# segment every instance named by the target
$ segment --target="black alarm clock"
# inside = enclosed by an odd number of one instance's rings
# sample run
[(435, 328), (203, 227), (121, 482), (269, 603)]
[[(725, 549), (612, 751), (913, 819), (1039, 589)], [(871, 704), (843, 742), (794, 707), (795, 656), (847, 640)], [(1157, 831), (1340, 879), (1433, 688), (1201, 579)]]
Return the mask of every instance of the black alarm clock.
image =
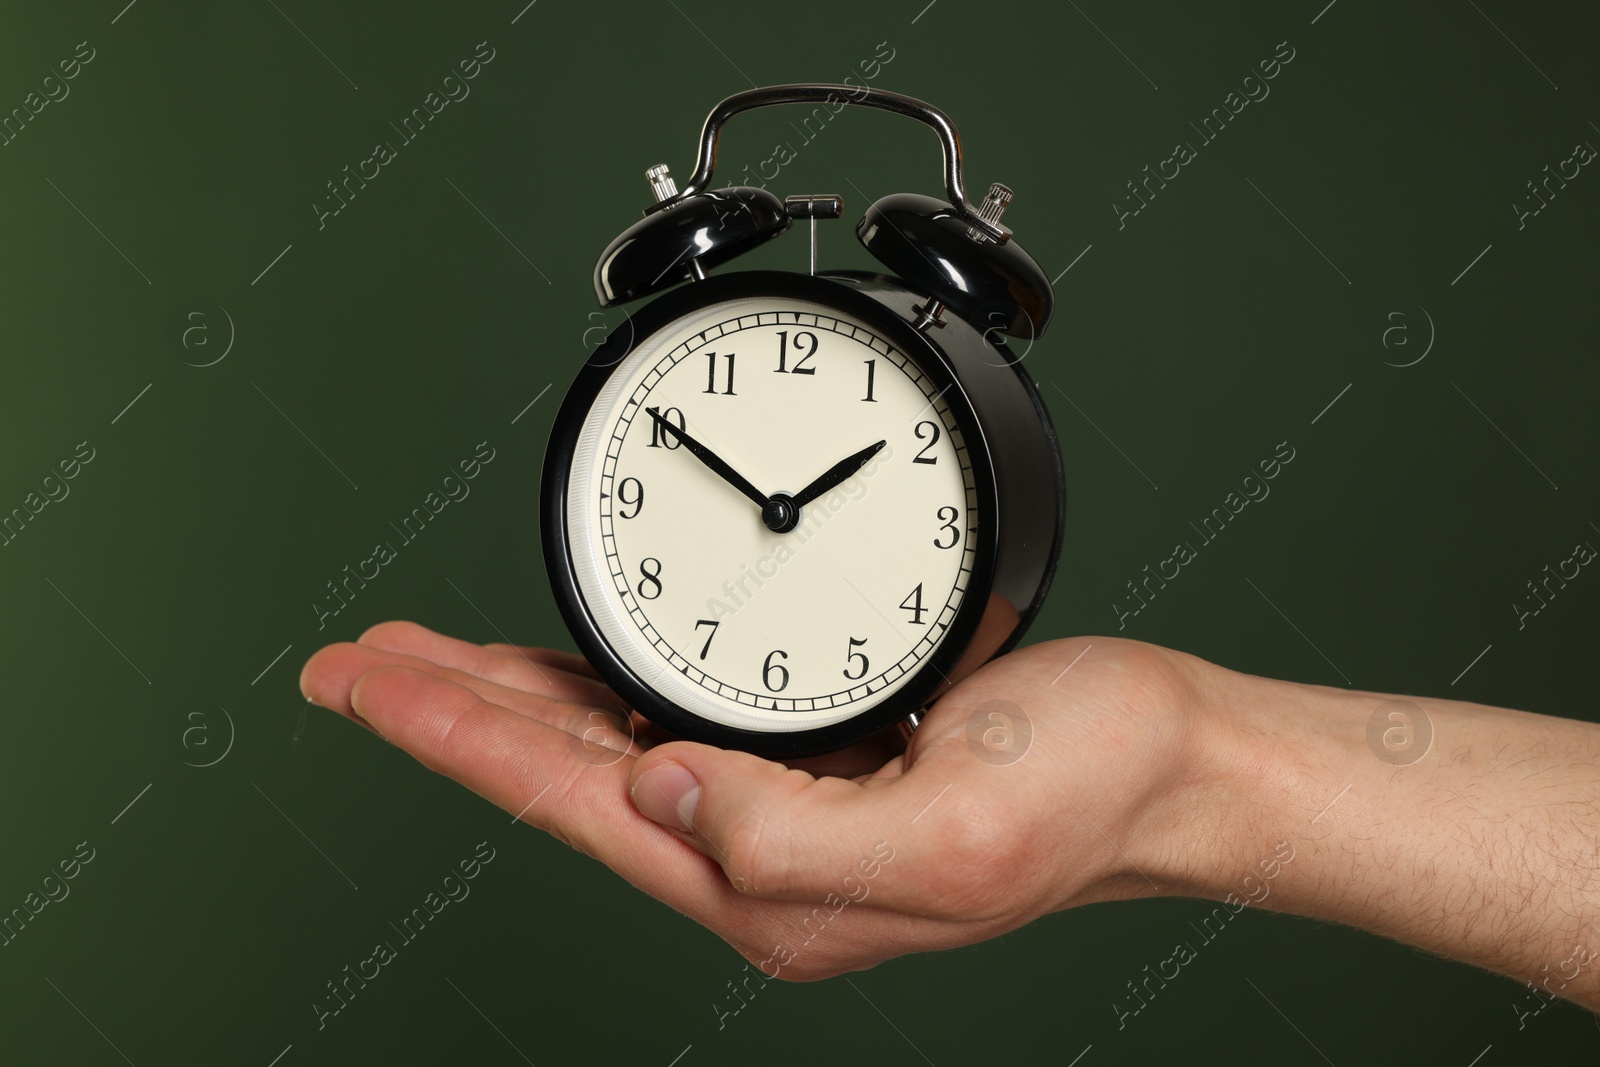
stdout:
[[(664, 165), (646, 171), (657, 202), (604, 250), (593, 276), (602, 307), (655, 295), (596, 347), (564, 399), (547, 450), (541, 489), (542, 542), (555, 600), (582, 653), (630, 707), (675, 736), (781, 759), (833, 751), (902, 723), (914, 728), (927, 704), (960, 677), (1016, 644), (1041, 606), (1059, 557), (1064, 520), (1064, 480), (1057, 439), (1036, 387), (1002, 337), (1037, 340), (1050, 321), (1055, 301), (1046, 275), (999, 221), (1012, 192), (996, 183), (976, 208), (964, 196), (961, 144), (949, 117), (927, 103), (885, 90), (805, 83), (757, 89), (731, 96), (713, 108), (701, 132), (697, 169), (681, 192)], [(942, 140), (945, 199), (900, 192), (872, 204), (855, 234), (886, 272), (817, 271), (817, 220), (840, 217), (838, 195), (777, 196), (757, 186), (710, 188), (722, 126), (741, 111), (782, 103), (850, 104), (887, 110), (926, 122)], [(811, 272), (709, 272), (788, 229), (797, 218), (811, 225)]]

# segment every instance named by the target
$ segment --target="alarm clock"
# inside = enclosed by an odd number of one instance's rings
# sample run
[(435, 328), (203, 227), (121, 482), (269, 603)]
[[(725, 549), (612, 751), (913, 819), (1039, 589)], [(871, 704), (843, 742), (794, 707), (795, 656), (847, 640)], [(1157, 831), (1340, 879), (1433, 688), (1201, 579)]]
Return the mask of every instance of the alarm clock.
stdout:
[[(542, 543), (555, 601), (581, 652), (629, 706), (673, 736), (786, 760), (833, 751), (893, 727), (913, 730), (931, 701), (961, 677), (1015, 645), (1039, 610), (1060, 555), (1066, 490), (1057, 438), (1036, 386), (1005, 337), (1036, 341), (1051, 320), (1055, 300), (1046, 275), (1000, 221), (1012, 191), (996, 183), (976, 208), (966, 200), (960, 139), (948, 116), (928, 103), (874, 88), (804, 83), (755, 89), (720, 101), (701, 129), (697, 168), (681, 191), (664, 164), (646, 170), (656, 201), (603, 251), (593, 273), (598, 300), (608, 308), (649, 297), (593, 351), (564, 398), (547, 448), (540, 500)], [(744, 110), (789, 103), (884, 109), (930, 125), (942, 142), (944, 199), (898, 192), (869, 206), (854, 232), (884, 271), (818, 271), (817, 228), (844, 211), (838, 195), (777, 196), (762, 186), (710, 187), (723, 125)], [(713, 270), (789, 230), (797, 219), (811, 226), (810, 272)]]

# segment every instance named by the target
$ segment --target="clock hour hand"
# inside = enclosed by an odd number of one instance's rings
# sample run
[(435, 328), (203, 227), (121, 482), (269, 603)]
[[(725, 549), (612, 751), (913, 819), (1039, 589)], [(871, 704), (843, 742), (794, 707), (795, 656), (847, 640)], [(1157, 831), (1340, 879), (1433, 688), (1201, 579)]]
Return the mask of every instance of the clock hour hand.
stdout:
[(662, 416), (658, 408), (652, 407), (645, 410), (660, 428), (678, 441), (711, 470), (759, 506), (765, 508), (770, 498), (758, 490), (723, 460), (703, 444)]
[(880, 440), (874, 444), (862, 449), (836, 464), (794, 496), (793, 503), (797, 508), (813, 501), (834, 488), (852, 476), (886, 445), (886, 441)]

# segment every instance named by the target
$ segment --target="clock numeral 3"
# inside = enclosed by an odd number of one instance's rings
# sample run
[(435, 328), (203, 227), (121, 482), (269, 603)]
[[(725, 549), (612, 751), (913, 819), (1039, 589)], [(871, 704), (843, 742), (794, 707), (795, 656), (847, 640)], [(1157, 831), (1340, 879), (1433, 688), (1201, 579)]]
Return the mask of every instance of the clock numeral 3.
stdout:
[(935, 446), (940, 439), (941, 433), (939, 426), (934, 422), (926, 420), (918, 423), (915, 429), (915, 436), (919, 441), (925, 437), (923, 427), (928, 427), (931, 437), (926, 445), (922, 448), (914, 459), (912, 463), (933, 465), (937, 463), (937, 456), (927, 456), (926, 453)]
[[(672, 434), (663, 432), (659, 423), (651, 418), (651, 440), (648, 448), (664, 447), (669, 450), (675, 450), (681, 447), (681, 442)], [(681, 430), (686, 429), (686, 420), (681, 410), (675, 407), (668, 407), (661, 412), (662, 417), (675, 425)]]
[[(662, 565), (658, 558), (647, 557), (640, 563), (640, 572), (642, 577), (636, 588), (637, 593), (641, 598), (652, 600), (657, 598), (661, 595), (663, 588), (660, 579)], [(647, 586), (653, 588), (653, 592), (646, 592)], [(653, 563), (654, 570), (649, 569)]]
[(911, 612), (912, 616), (911, 625), (925, 625), (921, 617), (928, 612), (923, 603), (923, 584), (919, 583), (911, 593), (901, 602), (900, 607)]
[(777, 331), (780, 342), (780, 348), (777, 367), (774, 373), (789, 373), (801, 375), (814, 375), (816, 369), (804, 366), (811, 357), (816, 354), (818, 342), (816, 335), (808, 331), (798, 332), (795, 336), (793, 344), (794, 351), (800, 356), (792, 369), (786, 369), (786, 358), (789, 345), (788, 331)]
[(856, 660), (860, 661), (859, 672), (852, 674), (848, 668), (842, 671), (845, 678), (853, 680), (859, 680), (867, 674), (869, 667), (869, 660), (865, 653), (855, 651), (858, 647), (863, 646), (867, 643), (867, 639), (858, 639), (851, 637), (849, 638), (847, 662)]
[[(780, 663), (774, 665), (773, 660), (775, 656), (785, 660), (788, 656), (787, 652), (780, 650), (773, 650), (766, 658), (763, 664), (763, 683), (771, 692), (780, 692), (786, 688), (791, 678), (788, 669)], [(775, 685), (772, 679), (774, 674), (778, 675), (779, 681)]]
[(721, 621), (700, 619), (695, 622), (695, 630), (699, 630), (702, 626), (710, 626), (711, 630), (706, 639), (699, 655), (699, 660), (704, 661), (708, 653), (711, 642), (715, 635)]
[(875, 378), (875, 370), (876, 360), (870, 360), (863, 361), (867, 369), (867, 379), (866, 396), (862, 398), (863, 402), (876, 402), (873, 395)]
[[(955, 524), (959, 517), (960, 511), (951, 505), (938, 509), (937, 517), (943, 524), (940, 528), (940, 536), (935, 538), (933, 542), (938, 549), (951, 549), (960, 541), (960, 534)], [(948, 544), (942, 542), (942, 533), (948, 529), (952, 536)]]
[[(645, 495), (642, 483), (636, 478), (628, 477), (619, 484), (617, 497), (625, 509), (618, 511), (619, 518), (631, 519), (636, 517), (642, 509)], [(631, 498), (629, 492), (630, 483), (636, 491)], [(625, 510), (629, 505), (634, 509), (631, 513)]]
[[(708, 386), (704, 393), (717, 395), (717, 354), (713, 352), (708, 352)], [(721, 395), (737, 395), (734, 391), (733, 384), (735, 364), (735, 353), (725, 353), (724, 357), (727, 364), (727, 384), (725, 389), (721, 391)]]

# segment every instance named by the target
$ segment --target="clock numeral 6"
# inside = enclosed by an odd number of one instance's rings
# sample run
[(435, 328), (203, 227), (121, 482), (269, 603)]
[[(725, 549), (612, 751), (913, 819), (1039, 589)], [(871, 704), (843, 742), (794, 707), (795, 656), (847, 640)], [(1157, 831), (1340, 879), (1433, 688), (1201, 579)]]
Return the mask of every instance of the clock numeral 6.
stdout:
[[(630, 477), (625, 479), (619, 484), (617, 496), (624, 508), (618, 511), (619, 518), (631, 519), (637, 516), (642, 509), (645, 495), (642, 483), (636, 478)], [(634, 488), (634, 493), (630, 499), (629, 487), (630, 483)], [(633, 509), (631, 513), (624, 509), (632, 505)]]
[[(780, 650), (773, 650), (766, 658), (763, 664), (763, 683), (771, 692), (780, 692), (786, 688), (791, 678), (788, 669), (780, 663), (774, 665), (773, 660), (775, 656), (785, 660), (789, 657), (786, 651)], [(774, 674), (778, 675), (779, 681), (775, 685), (772, 679)]]
[(919, 583), (909, 595), (901, 602), (900, 607), (911, 612), (912, 616), (911, 625), (925, 625), (921, 617), (928, 612), (923, 603), (923, 584)]
[[(959, 517), (960, 513), (958, 509), (952, 506), (945, 506), (938, 510), (937, 517), (943, 524), (940, 528), (940, 535), (935, 538), (933, 542), (938, 549), (951, 549), (960, 541), (960, 533), (955, 524)], [(952, 535), (948, 544), (942, 542), (942, 535), (947, 529)]]
[[(713, 352), (708, 352), (708, 386), (704, 393), (711, 394), (717, 394), (717, 354)], [(733, 385), (735, 362), (735, 353), (725, 353), (724, 357), (727, 365), (727, 384), (721, 395), (737, 395), (734, 391)]]
[(815, 375), (815, 368), (804, 366), (811, 357), (816, 354), (818, 342), (816, 334), (808, 331), (799, 332), (794, 336), (793, 346), (795, 353), (800, 356), (792, 369), (786, 369), (786, 357), (790, 346), (788, 331), (777, 331), (780, 342), (778, 365), (774, 373), (789, 373), (801, 375)]
[(923, 428), (927, 427), (932, 436), (926, 445), (921, 449), (913, 460), (913, 464), (937, 464), (937, 456), (927, 456), (926, 453), (935, 446), (940, 439), (941, 433), (939, 426), (935, 422), (923, 420), (916, 425), (914, 433), (917, 439), (921, 441), (925, 436)]
[[(647, 557), (641, 561), (640, 570), (642, 577), (636, 588), (637, 593), (641, 598), (652, 600), (657, 598), (661, 595), (663, 588), (660, 579), (662, 565), (658, 558)], [(647, 587), (652, 587), (653, 591), (647, 593)], [(653, 563), (654, 570), (649, 569)]]
[[(650, 419), (651, 433), (651, 440), (648, 448), (664, 447), (669, 450), (675, 450), (681, 447), (681, 441), (672, 434), (663, 432), (660, 424), (653, 419)], [(681, 431), (687, 427), (685, 417), (681, 410), (675, 407), (669, 407), (661, 411), (662, 418), (676, 425)]]
[(863, 646), (867, 643), (867, 639), (857, 639), (850, 636), (849, 640), (847, 661), (860, 660), (859, 672), (852, 674), (848, 668), (841, 671), (846, 679), (859, 680), (867, 674), (869, 667), (868, 657), (862, 652), (855, 651), (857, 647)]
[(698, 631), (702, 627), (707, 626), (711, 627), (711, 631), (708, 635), (699, 654), (699, 660), (704, 661), (708, 653), (710, 645), (720, 624), (720, 621), (700, 619), (696, 620), (694, 628)]

